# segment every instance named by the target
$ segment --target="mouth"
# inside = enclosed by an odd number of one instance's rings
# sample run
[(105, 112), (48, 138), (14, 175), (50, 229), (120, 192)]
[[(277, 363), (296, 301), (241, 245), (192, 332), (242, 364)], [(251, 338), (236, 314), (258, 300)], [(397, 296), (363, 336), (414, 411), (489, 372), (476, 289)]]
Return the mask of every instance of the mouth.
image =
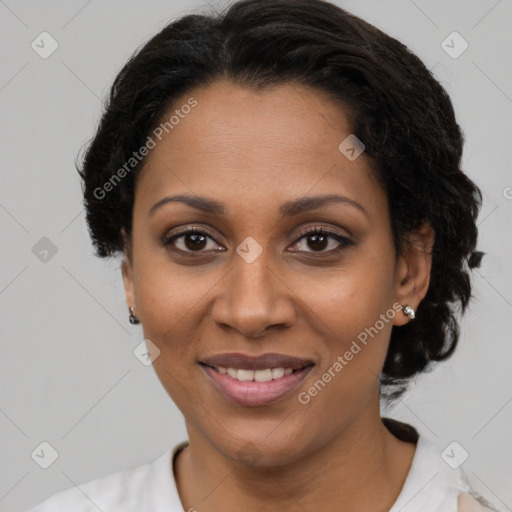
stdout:
[(240, 354), (223, 354), (206, 358), (198, 362), (216, 389), (222, 396), (243, 406), (260, 406), (270, 404), (281, 400), (299, 386), (316, 364), (310, 360), (276, 354), (267, 354), (257, 357)]

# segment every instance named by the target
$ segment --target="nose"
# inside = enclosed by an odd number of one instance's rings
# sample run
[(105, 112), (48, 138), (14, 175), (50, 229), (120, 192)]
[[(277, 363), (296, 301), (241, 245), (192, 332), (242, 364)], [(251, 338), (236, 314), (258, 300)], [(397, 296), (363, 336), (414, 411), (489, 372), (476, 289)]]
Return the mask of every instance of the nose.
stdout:
[(235, 330), (248, 339), (258, 339), (265, 335), (270, 328), (283, 328), (292, 326), (296, 318), (296, 310), (293, 299), (294, 295), (288, 284), (278, 275), (278, 271), (272, 269), (268, 256), (268, 252), (265, 248), (262, 253), (253, 261), (249, 263), (237, 254), (234, 256), (231, 270), (219, 284), (220, 292), (213, 306), (213, 319), (221, 328)]

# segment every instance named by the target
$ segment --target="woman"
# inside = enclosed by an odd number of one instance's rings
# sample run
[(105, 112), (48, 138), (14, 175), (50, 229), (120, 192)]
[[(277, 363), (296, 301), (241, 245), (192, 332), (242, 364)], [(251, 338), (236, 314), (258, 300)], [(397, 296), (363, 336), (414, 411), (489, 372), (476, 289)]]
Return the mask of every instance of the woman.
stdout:
[(233, 4), (222, 16), (186, 16), (168, 25), (133, 56), (117, 76), (103, 118), (85, 156), (81, 172), (90, 233), (99, 257), (123, 256), (122, 271), (131, 324), (141, 322), (151, 361), (163, 386), (184, 415), (189, 439), (154, 461), (57, 494), (32, 510), (38, 512), (63, 510), (154, 511), (418, 511), (491, 510), (470, 488), (461, 467), (451, 468), (440, 455), (441, 450), (419, 435), (414, 427), (380, 416), (380, 398), (396, 400), (405, 390), (410, 378), (454, 353), (458, 338), (457, 308), (464, 310), (471, 296), (469, 270), (482, 256), (475, 251), (480, 191), (460, 170), (463, 141), (448, 95), (421, 62), (401, 44), (369, 24), (331, 4), (317, 0), (246, 0)]

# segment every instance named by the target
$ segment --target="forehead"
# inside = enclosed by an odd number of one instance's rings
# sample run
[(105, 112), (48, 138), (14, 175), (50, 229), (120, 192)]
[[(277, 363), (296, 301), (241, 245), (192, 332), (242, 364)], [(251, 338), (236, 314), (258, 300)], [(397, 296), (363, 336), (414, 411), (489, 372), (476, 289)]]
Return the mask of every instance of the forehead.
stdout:
[(214, 197), (228, 205), (266, 204), (281, 197), (288, 199), (311, 194), (339, 192), (373, 208), (383, 208), (383, 193), (376, 181), (365, 153), (351, 162), (338, 147), (351, 133), (351, 126), (343, 107), (315, 90), (296, 84), (284, 84), (256, 91), (227, 82), (219, 81), (206, 87), (193, 90), (179, 98), (163, 118), (163, 122), (172, 120), (158, 137), (151, 134), (156, 144), (147, 157), (137, 187), (136, 202), (156, 201), (164, 195), (183, 193)]

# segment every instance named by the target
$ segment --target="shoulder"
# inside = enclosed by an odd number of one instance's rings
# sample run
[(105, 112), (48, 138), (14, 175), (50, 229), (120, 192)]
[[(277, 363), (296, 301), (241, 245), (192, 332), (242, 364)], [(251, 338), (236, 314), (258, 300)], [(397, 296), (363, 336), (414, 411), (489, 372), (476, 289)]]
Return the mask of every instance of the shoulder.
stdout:
[(456, 507), (457, 512), (497, 512), (485, 499), (479, 496), (469, 483), (468, 476), (461, 466), (454, 468), (446, 462), (446, 448), (444, 451), (436, 444), (421, 437), (420, 443), (423, 457), (421, 461), (427, 469), (428, 467), (431, 474), (436, 474), (435, 479), (437, 481), (434, 487), (438, 490), (439, 494), (444, 494), (446, 497), (446, 503), (453, 507), (456, 503)]
[(101, 510), (112, 512), (140, 512), (154, 505), (153, 511), (160, 510), (158, 501), (166, 492), (172, 493), (173, 480), (170, 462), (172, 455), (184, 444), (183, 443), (167, 450), (156, 459), (129, 469), (106, 475), (57, 493), (26, 512), (97, 512)]
[(461, 492), (458, 497), (458, 505), (457, 512), (495, 512), (495, 510), (482, 505), (478, 499), (474, 497), (471, 493), (467, 492)]
[(400, 424), (396, 421), (389, 420), (384, 424), (399, 438), (413, 443), (416, 438), (416, 448), (413, 460), (401, 491), (390, 512), (421, 512), (425, 510), (459, 512), (495, 512), (491, 505), (476, 494), (469, 483), (467, 476), (461, 464), (453, 464), (451, 452), (447, 454), (447, 449), (443, 449), (436, 444), (417, 434), (414, 429), (406, 424)]

